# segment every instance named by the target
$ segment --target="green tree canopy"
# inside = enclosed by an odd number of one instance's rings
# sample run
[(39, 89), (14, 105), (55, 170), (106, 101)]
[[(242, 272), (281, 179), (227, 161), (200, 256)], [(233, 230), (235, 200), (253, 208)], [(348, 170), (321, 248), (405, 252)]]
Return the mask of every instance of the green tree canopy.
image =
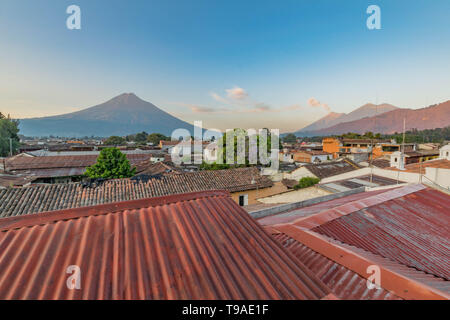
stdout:
[(10, 148), (12, 145), (12, 151), (14, 155), (20, 145), (20, 140), (18, 135), (19, 131), (18, 124), (19, 126), (19, 120), (12, 120), (9, 116), (7, 117), (0, 112), (0, 156), (8, 156), (10, 152)]
[(297, 140), (297, 136), (296, 138), (295, 134), (290, 133), (286, 135), (283, 139), (284, 142), (291, 143), (295, 143)]
[(116, 136), (112, 136), (110, 137), (104, 141), (104, 144), (107, 145), (111, 145), (115, 146), (124, 145), (126, 140), (122, 137)]
[(169, 141), (170, 139), (170, 137), (168, 137), (162, 134), (158, 133), (153, 133), (147, 136), (147, 141), (153, 144), (154, 145), (158, 145), (161, 140), (165, 141)]
[(97, 163), (87, 168), (85, 175), (91, 178), (115, 179), (120, 178), (126, 178), (134, 176), (136, 171), (135, 167), (131, 168), (130, 162), (126, 157), (119, 149), (115, 148), (106, 148), (101, 151), (99, 156), (97, 159)]
[(300, 179), (298, 184), (294, 186), (295, 191), (296, 190), (304, 188), (310, 187), (320, 182), (320, 179), (315, 177), (304, 177)]
[(137, 133), (135, 137), (135, 142), (139, 143), (143, 143), (147, 142), (148, 134), (145, 132), (140, 132), (142, 133)]

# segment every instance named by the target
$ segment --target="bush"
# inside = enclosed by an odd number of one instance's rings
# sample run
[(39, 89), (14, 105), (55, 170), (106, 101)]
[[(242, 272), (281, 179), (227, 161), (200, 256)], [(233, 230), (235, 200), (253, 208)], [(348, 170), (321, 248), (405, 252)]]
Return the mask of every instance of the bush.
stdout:
[(218, 170), (229, 169), (230, 167), (230, 165), (226, 164), (219, 164), (215, 163), (215, 162), (210, 164), (205, 162), (203, 162), (200, 166), (200, 170)]
[(296, 190), (304, 188), (310, 187), (320, 182), (320, 180), (319, 178), (311, 177), (302, 177), (304, 178), (300, 179), (298, 184), (294, 186), (295, 191)]
[(134, 176), (137, 168), (131, 168), (130, 163), (125, 154), (122, 153), (119, 149), (115, 148), (106, 148), (101, 151), (99, 156), (97, 159), (97, 163), (87, 168), (85, 175), (91, 178), (115, 179), (120, 178), (126, 178)]

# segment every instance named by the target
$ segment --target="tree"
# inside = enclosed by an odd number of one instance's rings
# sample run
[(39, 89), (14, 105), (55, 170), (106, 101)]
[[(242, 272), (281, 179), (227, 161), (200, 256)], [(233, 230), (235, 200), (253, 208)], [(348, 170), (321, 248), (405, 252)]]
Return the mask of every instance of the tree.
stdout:
[(0, 156), (8, 156), (10, 153), (11, 146), (13, 154), (15, 153), (20, 145), (20, 140), (18, 135), (19, 131), (18, 124), (19, 126), (19, 120), (12, 120), (9, 116), (5, 117), (0, 111)]
[(145, 132), (140, 132), (142, 133), (137, 133), (135, 137), (135, 142), (139, 143), (143, 143), (147, 142), (147, 140), (148, 134)]
[(218, 164), (215, 162), (210, 164), (205, 162), (203, 162), (200, 166), (200, 170), (218, 170), (229, 169), (230, 167), (230, 165), (226, 164)]
[(314, 185), (320, 182), (320, 179), (315, 177), (304, 177), (300, 179), (298, 184), (294, 186), (294, 190), (296, 190), (309, 187)]
[(158, 145), (161, 140), (165, 141), (169, 141), (170, 139), (170, 137), (168, 137), (162, 134), (158, 133), (153, 133), (147, 136), (147, 141), (153, 144), (154, 145)]
[(106, 145), (110, 145), (115, 146), (124, 145), (125, 143), (125, 139), (122, 137), (116, 136), (112, 136), (110, 137), (104, 141), (105, 146)]
[(296, 136), (294, 134), (290, 133), (288, 134), (284, 137), (283, 141), (289, 143), (295, 143), (297, 140)]
[(130, 163), (126, 157), (119, 149), (115, 148), (106, 148), (101, 151), (96, 163), (86, 169), (85, 175), (91, 178), (100, 178), (109, 179), (126, 178), (134, 176), (136, 171), (135, 167), (131, 168)]

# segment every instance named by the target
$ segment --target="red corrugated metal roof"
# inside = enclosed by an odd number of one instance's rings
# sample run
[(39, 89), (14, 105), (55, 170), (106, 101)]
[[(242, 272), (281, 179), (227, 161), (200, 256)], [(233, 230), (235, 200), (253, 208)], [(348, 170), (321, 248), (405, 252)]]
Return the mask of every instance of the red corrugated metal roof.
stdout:
[(277, 233), (272, 236), (282, 244), (285, 248), (289, 250), (321, 279), (340, 299), (353, 300), (397, 300), (402, 298), (382, 288), (378, 289), (369, 289), (367, 286), (367, 279), (350, 269), (313, 250), (307, 246), (283, 233)]
[[(367, 197), (346, 203), (331, 209), (325, 210), (315, 214), (300, 218), (290, 223), (294, 226), (311, 230), (393, 260), (403, 264), (448, 280), (450, 279), (450, 241), (449, 237), (450, 207), (450, 196), (442, 192), (419, 185), (410, 185), (404, 187), (387, 190), (378, 194), (367, 193)], [(339, 199), (344, 201), (347, 197)]]
[[(345, 215), (315, 227), (313, 230), (341, 241), (394, 260), (404, 264), (445, 279), (450, 280), (450, 241), (449, 237), (450, 231), (450, 196), (439, 191), (427, 188), (398, 197), (377, 202)], [(392, 191), (381, 195), (382, 197), (391, 195)]]
[[(0, 299), (318, 299), (329, 295), (330, 291), (311, 271), (273, 239), (241, 208), (230, 197), (226, 192), (214, 191), (188, 194), (132, 201), (1, 219), (0, 224)], [(79, 266), (81, 271), (81, 289), (68, 289), (66, 282), (69, 276), (66, 272), (69, 265)]]
[[(282, 233), (275, 236), (282, 244), (299, 258), (332, 289), (337, 296), (343, 299), (392, 299), (399, 297), (406, 299), (450, 299), (448, 281), (433, 276), (363, 250), (340, 242), (312, 231), (301, 228), (292, 224), (285, 224), (268, 228), (271, 234)], [(367, 268), (377, 266), (379, 270), (380, 289), (368, 289), (366, 282), (362, 279), (368, 279), (372, 273)]]

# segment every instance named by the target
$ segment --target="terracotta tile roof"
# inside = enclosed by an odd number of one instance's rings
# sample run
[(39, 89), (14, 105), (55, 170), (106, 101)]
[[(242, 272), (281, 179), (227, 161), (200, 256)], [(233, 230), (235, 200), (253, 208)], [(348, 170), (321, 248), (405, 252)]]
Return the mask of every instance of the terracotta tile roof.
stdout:
[(181, 173), (181, 170), (175, 167), (173, 163), (168, 161), (152, 163), (150, 160), (145, 160), (147, 161), (142, 162), (136, 166), (136, 172), (139, 174), (153, 175)]
[(282, 179), (282, 184), (289, 188), (295, 188), (293, 187), (299, 183), (297, 180), (289, 179)]
[(270, 187), (274, 184), (268, 177), (260, 175), (258, 169), (254, 167), (212, 171), (187, 172), (180, 174), (157, 176), (137, 176), (133, 178), (94, 182), (90, 184), (75, 183), (67, 184), (37, 185), (21, 188), (0, 190), (0, 217), (14, 216), (40, 212), (73, 208), (115, 202), (200, 191), (213, 190), (226, 190), (230, 192), (235, 192)]
[[(35, 169), (43, 169), (66, 168), (85, 168), (96, 163), (98, 155), (85, 155), (81, 156), (53, 156), (31, 157), (19, 157), (7, 159), (6, 164), (7, 170), (11, 171)], [(152, 154), (126, 154), (127, 158), (133, 166), (150, 158)]]
[(23, 186), (28, 184), (32, 182), (35, 178), (27, 175), (8, 175), (0, 174), (0, 188), (3, 187), (5, 188), (10, 187)]
[[(432, 160), (426, 161), (419, 163), (414, 163), (405, 165), (405, 170), (400, 170), (405, 172), (420, 173), (425, 174), (426, 169), (424, 169), (428, 167), (431, 168), (435, 168), (450, 169), (450, 161), (446, 159), (435, 159), (437, 160)], [(398, 169), (394, 167), (390, 167), (386, 169), (397, 171)]]
[(308, 164), (304, 166), (306, 168), (312, 173), (319, 178), (322, 179), (332, 176), (352, 171), (362, 168), (360, 166), (348, 159), (344, 159), (346, 160), (330, 162), (315, 164)]
[[(298, 218), (288, 223), (300, 228), (311, 230), (342, 242), (365, 250), (405, 265), (450, 281), (450, 243), (448, 226), (450, 221), (450, 196), (439, 191), (420, 185), (409, 185), (376, 193), (365, 193), (366, 197), (351, 201), (345, 197), (338, 200), (347, 200), (347, 202), (335, 207), (322, 210), (317, 213)], [(275, 216), (271, 222), (274, 223)]]
[(375, 167), (381, 168), (385, 168), (390, 167), (390, 160), (379, 158), (371, 161), (371, 164)]
[[(328, 296), (330, 290), (306, 267), (292, 254), (280, 245), (225, 193), (215, 191), (164, 197), (38, 214), (30, 216), (0, 219), (0, 299), (236, 299), (320, 299)], [(69, 276), (74, 275), (69, 266), (79, 267), (80, 289), (69, 289), (67, 284)]]

